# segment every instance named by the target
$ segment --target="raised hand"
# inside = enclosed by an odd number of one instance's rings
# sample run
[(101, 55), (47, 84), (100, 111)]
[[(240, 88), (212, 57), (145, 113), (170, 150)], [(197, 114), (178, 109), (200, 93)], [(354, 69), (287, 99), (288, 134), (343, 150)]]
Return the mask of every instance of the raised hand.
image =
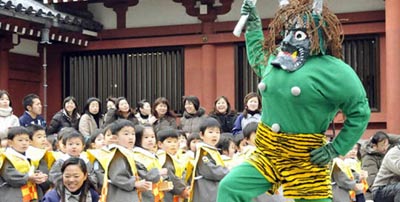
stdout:
[(261, 29), (261, 19), (260, 19), (256, 10), (255, 4), (255, 0), (244, 0), (244, 1), (241, 8), (241, 15), (246, 16), (248, 16), (246, 26), (246, 30), (250, 30)]

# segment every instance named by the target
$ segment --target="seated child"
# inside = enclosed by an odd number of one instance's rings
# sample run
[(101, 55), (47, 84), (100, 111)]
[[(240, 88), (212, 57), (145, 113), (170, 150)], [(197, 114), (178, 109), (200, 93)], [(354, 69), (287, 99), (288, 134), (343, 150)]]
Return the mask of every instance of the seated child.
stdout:
[(134, 153), (135, 160), (137, 164), (139, 176), (147, 181), (151, 181), (153, 183), (152, 190), (147, 191), (142, 193), (143, 201), (150, 201), (155, 202), (162, 201), (164, 194), (164, 190), (159, 189), (162, 182), (162, 177), (167, 177), (167, 169), (161, 167), (160, 163), (153, 149), (156, 147), (156, 138), (154, 130), (151, 126), (142, 126), (138, 125), (135, 129), (136, 140), (135, 144)]
[(220, 131), (221, 131), (219, 122), (213, 118), (205, 118), (203, 122), (200, 125), (200, 137), (203, 142), (196, 145), (197, 148), (195, 157), (193, 173), (191, 179), (191, 188), (190, 201), (197, 202), (215, 202), (216, 200), (217, 193), (219, 182), (224, 176), (228, 174), (229, 170), (225, 165), (216, 147), (217, 144), (220, 138)]
[(173, 202), (185, 199), (187, 199), (189, 195), (189, 188), (186, 184), (184, 180), (185, 165), (183, 164), (176, 158), (177, 152), (179, 149), (179, 138), (177, 130), (172, 128), (164, 128), (157, 132), (158, 146), (160, 150), (159, 150), (157, 154), (160, 162), (163, 168), (168, 168), (168, 178), (173, 184), (173, 190), (166, 192), (165, 191), (164, 202)]
[(11, 127), (8, 131), (7, 138), (9, 141), (9, 146), (6, 151), (0, 154), (0, 194), (1, 199), (6, 199), (14, 201), (38, 201), (37, 185), (45, 183), (48, 177), (45, 173), (39, 172), (35, 172), (35, 167), (25, 154), (30, 144), (29, 132), (25, 128), (21, 126)]
[(104, 181), (101, 198), (102, 202), (110, 201), (117, 202), (139, 202), (141, 197), (140, 193), (151, 189), (152, 183), (148, 181), (140, 179), (138, 173), (135, 160), (134, 161), (132, 150), (135, 144), (135, 126), (131, 121), (123, 119), (118, 119), (110, 125), (110, 132), (116, 136), (116, 145), (114, 145), (109, 149), (114, 153), (108, 166), (105, 167), (105, 175), (108, 179)]

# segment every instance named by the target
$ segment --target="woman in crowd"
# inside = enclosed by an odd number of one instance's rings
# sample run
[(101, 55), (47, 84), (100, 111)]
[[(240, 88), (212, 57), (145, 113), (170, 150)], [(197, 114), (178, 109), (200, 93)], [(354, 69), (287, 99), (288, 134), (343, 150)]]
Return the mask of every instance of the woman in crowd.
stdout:
[(362, 169), (368, 172), (368, 176), (367, 180), (369, 188), (366, 193), (365, 196), (366, 200), (373, 200), (372, 191), (371, 189), (373, 185), (375, 179), (381, 166), (384, 157), (390, 145), (389, 142), (389, 137), (386, 133), (382, 131), (378, 131), (378, 132), (374, 134), (367, 146), (366, 151), (367, 149), (367, 152), (362, 159)]
[(144, 99), (138, 102), (136, 108), (136, 112), (135, 116), (138, 120), (141, 125), (153, 125), (153, 124), (157, 119), (152, 115), (152, 111), (150, 103)]
[(91, 136), (91, 135), (96, 129), (101, 128), (102, 124), (103, 124), (102, 115), (101, 103), (100, 99), (93, 97), (88, 99), (84, 107), (84, 113), (81, 118), (79, 124), (79, 131), (87, 138)]
[(99, 200), (99, 196), (93, 187), (88, 179), (88, 173), (87, 168), (85, 163), (83, 159), (73, 157), (66, 160), (63, 164), (61, 169), (62, 175), (62, 182), (58, 182), (55, 188), (47, 193), (46, 194), (43, 199), (43, 202), (53, 202), (68, 201), (91, 202), (96, 202)]
[(203, 120), (207, 117), (204, 109), (200, 107), (200, 102), (197, 96), (185, 96), (183, 100), (184, 106), (185, 109), (182, 117), (180, 120), (180, 128), (187, 133), (198, 132), (200, 131), (200, 126)]
[(232, 110), (231, 111), (231, 106), (229, 100), (224, 96), (219, 96), (214, 102), (214, 108), (212, 112), (208, 115), (216, 119), (221, 125), (221, 132), (226, 132), (231, 133), (234, 125), (235, 120), (237, 116), (236, 111)]
[(4, 90), (0, 90), (0, 139), (3, 144), (4, 141), (4, 146), (2, 143), (2, 146), (6, 147), (7, 138), (7, 134), (8, 128), (15, 126), (20, 126), (18, 117), (13, 114), (12, 104), (10, 96), (8, 92)]
[(48, 127), (47, 128), (47, 134), (54, 134), (59, 132), (62, 128), (67, 127), (72, 127), (76, 129), (78, 129), (78, 125), (80, 117), (79, 112), (78, 114), (77, 105), (78, 107), (76, 100), (73, 96), (69, 96), (64, 99), (63, 104), (63, 109), (62, 109), (54, 115)]
[(244, 99), (244, 103), (245, 107), (242, 113), (236, 118), (232, 132), (235, 135), (241, 133), (243, 128), (249, 123), (254, 122), (260, 122), (261, 116), (261, 100), (260, 96), (256, 93), (254, 92), (250, 92), (252, 93), (247, 94)]
[(176, 116), (172, 110), (171, 110), (169, 102), (165, 97), (159, 97), (154, 101), (152, 109), (154, 115), (157, 120), (155, 121), (153, 125), (156, 132), (163, 128), (167, 127), (171, 127), (175, 129), (177, 128), (176, 120)]
[(106, 126), (116, 120), (121, 119), (126, 119), (134, 123), (134, 125), (140, 124), (139, 123), (139, 122), (132, 111), (128, 102), (126, 98), (124, 97), (119, 97), (116, 101), (116, 107), (115, 109), (111, 108), (108, 110), (105, 118), (105, 122), (104, 126)]

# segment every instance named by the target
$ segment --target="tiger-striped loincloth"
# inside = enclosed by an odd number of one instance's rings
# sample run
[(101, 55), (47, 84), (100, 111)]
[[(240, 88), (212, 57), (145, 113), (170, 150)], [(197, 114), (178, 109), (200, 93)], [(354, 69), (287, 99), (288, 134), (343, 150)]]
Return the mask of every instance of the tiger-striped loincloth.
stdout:
[(331, 182), (329, 170), (329, 166), (321, 167), (310, 162), (310, 151), (320, 147), (326, 143), (325, 135), (321, 134), (297, 134), (275, 133), (266, 125), (260, 123), (256, 133), (256, 144), (257, 148), (247, 160), (251, 164), (257, 168), (260, 172), (269, 182), (273, 184), (271, 193), (274, 193), (278, 187), (282, 184), (285, 197), (297, 199), (317, 199), (332, 198)]

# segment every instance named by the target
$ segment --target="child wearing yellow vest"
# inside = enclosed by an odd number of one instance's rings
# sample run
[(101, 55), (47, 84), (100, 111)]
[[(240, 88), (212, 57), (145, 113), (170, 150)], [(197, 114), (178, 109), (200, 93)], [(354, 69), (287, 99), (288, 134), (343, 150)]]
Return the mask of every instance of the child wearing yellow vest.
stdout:
[[(354, 159), (351, 159), (352, 153), (356, 153), (358, 145), (356, 144), (353, 149), (348, 152), (345, 157), (341, 156), (334, 159), (332, 167), (332, 180), (333, 202), (351, 202), (349, 201), (365, 202), (364, 192), (368, 188), (366, 181), (365, 183), (366, 175), (361, 170), (361, 165), (355, 165)], [(358, 174), (356, 170), (360, 171)]]
[(105, 175), (103, 187), (101, 195), (101, 202), (137, 202), (142, 201), (141, 192), (151, 189), (152, 183), (148, 181), (139, 178), (138, 171), (132, 150), (134, 146), (136, 138), (135, 137), (135, 126), (131, 121), (123, 119), (118, 119), (110, 125), (110, 131), (116, 138), (116, 144), (110, 145), (110, 150), (113, 154), (110, 163), (105, 168)]
[(220, 124), (216, 119), (212, 118), (205, 118), (200, 126), (200, 137), (203, 142), (201, 143), (197, 143), (197, 148), (195, 157), (194, 166), (192, 174), (188, 173), (191, 177), (191, 194), (188, 202), (215, 202), (216, 200), (217, 193), (219, 182), (223, 177), (229, 173), (229, 169), (225, 166), (223, 161), (216, 147), (217, 144), (220, 138)]
[(68, 133), (64, 134), (62, 138), (62, 143), (65, 150), (65, 154), (61, 154), (60, 156), (56, 157), (56, 160), (49, 172), (49, 179), (52, 184), (56, 185), (61, 182), (62, 176), (61, 168), (64, 161), (72, 157), (81, 158), (85, 163), (87, 167), (88, 173), (88, 179), (97, 190), (98, 188), (98, 180), (94, 172), (93, 167), (88, 158), (87, 153), (83, 151), (84, 149), (84, 138), (82, 134), (74, 128), (66, 127), (60, 131), (68, 131)]
[[(31, 125), (26, 127), (29, 133), (30, 145), (26, 152), (26, 156), (30, 159), (32, 164), (33, 164), (37, 173), (42, 173), (48, 176), (51, 168), (55, 160), (51, 152), (46, 150), (47, 142), (45, 130), (42, 126), (36, 125)], [(39, 198), (42, 198), (46, 192), (50, 189), (51, 185), (50, 181), (47, 179), (46, 181), (38, 186), (38, 194)]]
[(40, 172), (35, 172), (35, 167), (30, 159), (26, 155), (30, 140), (28, 132), (25, 127), (17, 126), (18, 127), (13, 127), (8, 130), (8, 136), (9, 146), (4, 153), (1, 154), (0, 159), (0, 196), (2, 201), (7, 202), (20, 201), (24, 202), (35, 201), (39, 201), (37, 190), (37, 186), (47, 181), (47, 175)]
[(180, 202), (189, 197), (189, 188), (184, 180), (185, 165), (177, 156), (179, 149), (179, 139), (178, 130), (171, 128), (164, 128), (157, 132), (158, 145), (159, 149), (157, 153), (160, 163), (163, 168), (168, 168), (168, 180), (172, 181), (173, 187), (172, 191), (165, 192), (164, 202)]
[(163, 201), (164, 195), (164, 191), (168, 191), (160, 189), (163, 184), (163, 178), (167, 178), (167, 169), (162, 167), (158, 159), (154, 150), (156, 146), (156, 138), (154, 130), (151, 126), (136, 126), (135, 129), (136, 140), (135, 144), (134, 153), (135, 161), (137, 162), (139, 175), (142, 178), (152, 182), (152, 189), (142, 193), (143, 201), (148, 202), (158, 202)]
[(92, 165), (93, 165), (93, 169), (96, 176), (98, 180), (98, 185), (99, 191), (100, 193), (103, 186), (103, 184), (105, 169), (109, 164), (114, 154), (110, 149), (115, 147), (115, 143), (117, 143), (117, 136), (112, 134), (110, 128), (111, 124), (107, 125), (105, 128), (100, 131), (99, 131), (100, 129), (95, 130), (95, 131), (94, 135), (93, 133), (91, 139), (96, 138), (96, 132), (101, 132), (97, 135), (98, 136), (104, 134), (104, 142), (105, 146), (98, 148), (88, 149), (87, 152), (88, 158)]

